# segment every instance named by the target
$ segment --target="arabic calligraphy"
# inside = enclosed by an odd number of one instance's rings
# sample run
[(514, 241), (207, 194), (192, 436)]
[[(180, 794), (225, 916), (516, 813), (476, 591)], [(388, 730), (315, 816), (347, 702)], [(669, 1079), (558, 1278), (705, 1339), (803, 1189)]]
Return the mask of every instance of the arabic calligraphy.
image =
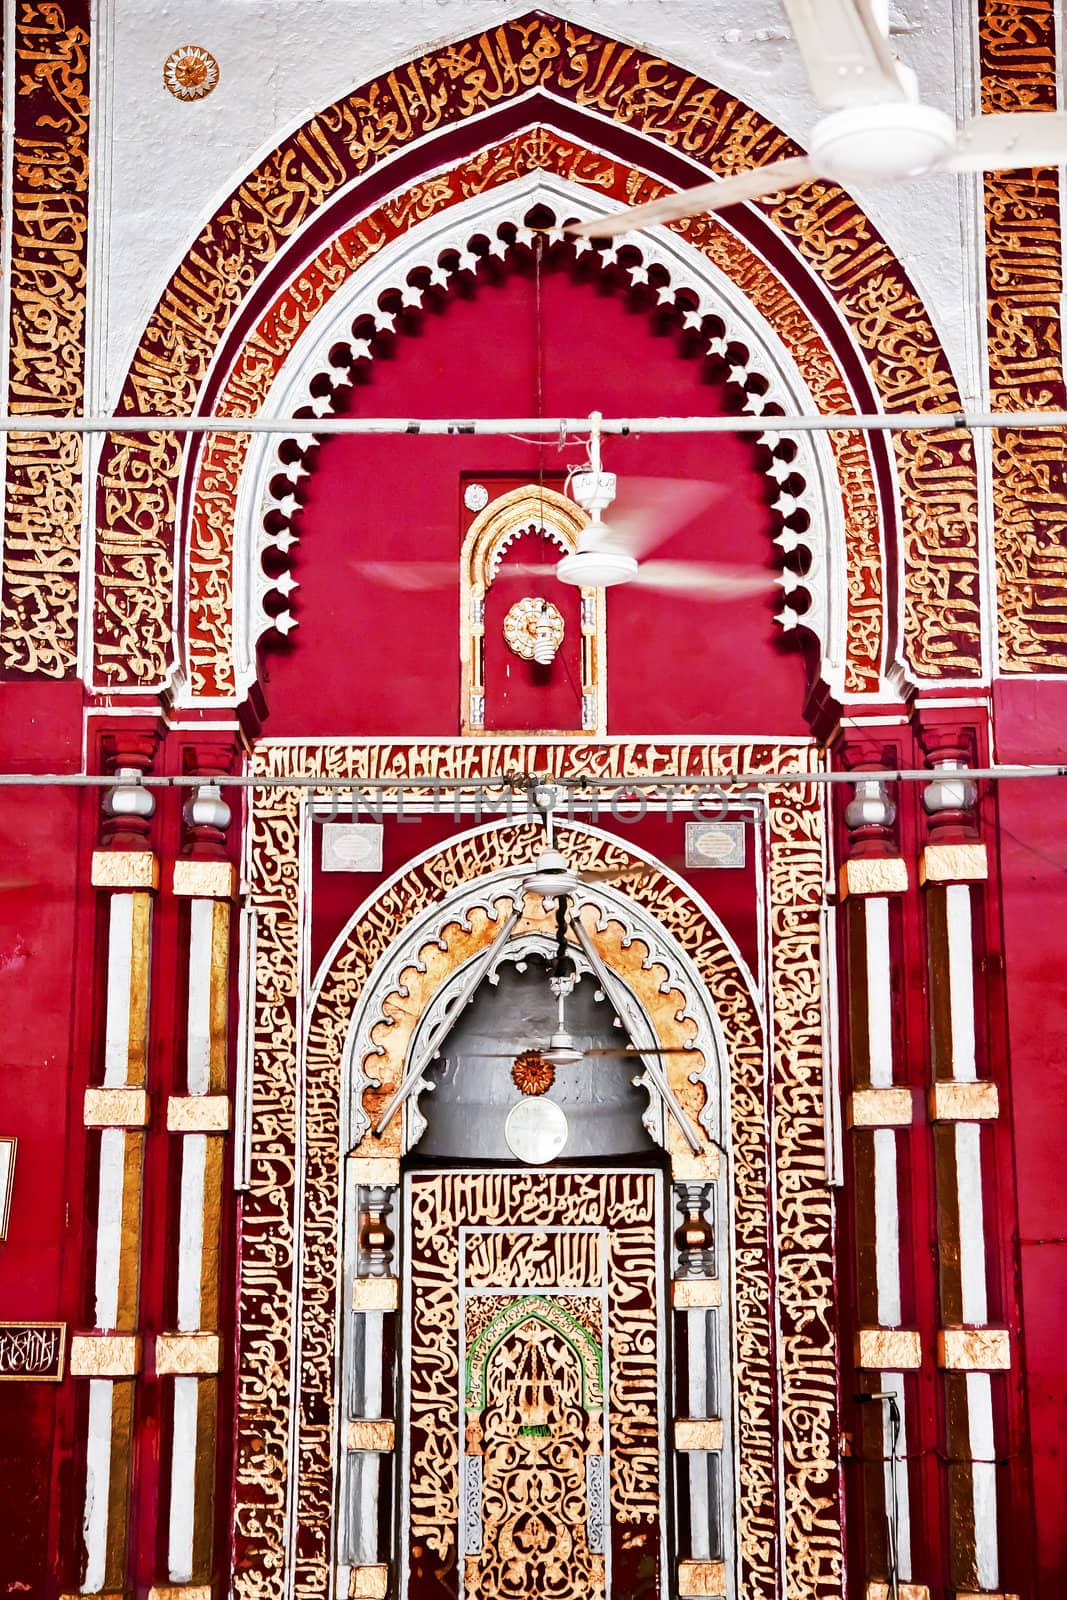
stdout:
[(66, 1323), (0, 1323), (0, 1380), (29, 1381), (61, 1381), (63, 1374)]
[[(1053, 168), (989, 173), (984, 178), (988, 356), (991, 403), (994, 410), (1064, 409), (1067, 401), (1063, 380), (1061, 226), (1059, 173)], [(1067, 480), (1063, 430), (1022, 431), (1005, 426), (992, 436), (994, 547), (996, 552), (1000, 666), (1005, 672), (1067, 671)], [(1010, 7), (987, 0), (980, 7), (979, 40), (983, 112), (990, 113), (1057, 109), (1056, 7), (1048, 0)]]
[[(13, 43), (15, 76), (11, 250), (8, 405), (13, 414), (75, 415), (81, 412), (84, 392), (89, 109), (89, 5), (82, 0), (44, 5), (24, 0), (17, 8)], [(0, 591), (0, 650), (6, 671), (62, 678), (74, 672), (77, 660), (83, 445), (78, 435), (13, 434), (7, 440), (2, 587)]]

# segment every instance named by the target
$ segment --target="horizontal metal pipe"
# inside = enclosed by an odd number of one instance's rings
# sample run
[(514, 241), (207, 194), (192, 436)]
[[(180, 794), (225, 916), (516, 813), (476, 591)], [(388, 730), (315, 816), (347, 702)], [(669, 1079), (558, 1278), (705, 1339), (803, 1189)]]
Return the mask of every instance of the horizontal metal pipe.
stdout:
[(224, 433), (326, 435), (340, 434), (429, 436), (446, 435), (530, 435), (561, 438), (588, 435), (595, 427), (603, 434), (748, 434), (853, 430), (891, 432), (911, 430), (935, 431), (1008, 428), (1029, 430), (1067, 428), (1067, 411), (988, 412), (957, 412), (853, 413), (774, 416), (703, 416), (604, 418), (594, 423), (590, 418), (493, 418), (485, 419), (257, 416), (253, 417), (171, 417), (121, 416), (59, 417), (51, 415), (0, 415), (0, 434), (139, 434), (168, 432), (183, 434)]
[(605, 790), (630, 792), (681, 787), (697, 790), (725, 788), (852, 784), (862, 781), (929, 783), (935, 779), (987, 781), (1024, 780), (1067, 777), (1067, 765), (1002, 766), (768, 773), (759, 771), (714, 775), (672, 774), (626, 777), (582, 778), (548, 774), (520, 775), (486, 775), (457, 778), (415, 777), (366, 777), (182, 774), (178, 775), (52, 774), (0, 773), (0, 787), (113, 787), (119, 784), (158, 788), (197, 788), (210, 783), (224, 788), (307, 789), (352, 792), (369, 790), (428, 791), (443, 793), (497, 789), (523, 792), (532, 783), (546, 783), (579, 796)]

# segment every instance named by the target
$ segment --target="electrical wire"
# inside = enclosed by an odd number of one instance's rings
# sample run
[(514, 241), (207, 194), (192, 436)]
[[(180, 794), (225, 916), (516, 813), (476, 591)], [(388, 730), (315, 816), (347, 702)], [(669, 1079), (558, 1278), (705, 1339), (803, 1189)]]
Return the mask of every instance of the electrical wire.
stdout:
[[(211, 433), (294, 434), (310, 438), (332, 434), (461, 435), (557, 434), (584, 437), (595, 427), (589, 417), (523, 418), (423, 418), (347, 416), (122, 416), (106, 414), (75, 417), (0, 414), (0, 434), (196, 434)], [(981, 430), (1009, 428), (1025, 430), (1067, 428), (1067, 411), (988, 412), (946, 412), (851, 413), (774, 415), (682, 416), (602, 418), (598, 425), (601, 433), (625, 436), (638, 433), (768, 433), (858, 431), (876, 432)]]
[(301, 789), (351, 792), (381, 790), (440, 796), (468, 792), (484, 796), (490, 791), (524, 793), (539, 782), (553, 782), (571, 797), (592, 801), (599, 792), (627, 791), (635, 795), (662, 790), (671, 791), (675, 798), (722, 799), (726, 790), (734, 799), (755, 799), (736, 790), (856, 784), (861, 781), (929, 784), (940, 776), (956, 780), (991, 782), (1067, 778), (1067, 766), (1060, 763), (985, 767), (955, 767), (944, 773), (934, 768), (845, 771), (812, 770), (783, 772), (751, 771), (716, 774), (675, 773), (618, 777), (590, 777), (586, 775), (510, 773), (447, 777), (359, 776), (244, 774), (175, 774), (17, 773), (0, 773), (0, 787), (114, 787), (119, 784), (149, 788), (198, 788), (208, 783), (224, 788)]

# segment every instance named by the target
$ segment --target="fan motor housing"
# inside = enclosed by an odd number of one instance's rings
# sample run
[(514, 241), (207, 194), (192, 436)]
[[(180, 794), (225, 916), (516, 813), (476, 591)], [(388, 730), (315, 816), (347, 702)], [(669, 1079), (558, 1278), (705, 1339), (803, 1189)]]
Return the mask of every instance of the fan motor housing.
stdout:
[(919, 176), (942, 165), (955, 148), (956, 135), (952, 120), (941, 110), (926, 105), (906, 101), (842, 108), (822, 118), (813, 131), (809, 155), (821, 176), (840, 182), (873, 182)]

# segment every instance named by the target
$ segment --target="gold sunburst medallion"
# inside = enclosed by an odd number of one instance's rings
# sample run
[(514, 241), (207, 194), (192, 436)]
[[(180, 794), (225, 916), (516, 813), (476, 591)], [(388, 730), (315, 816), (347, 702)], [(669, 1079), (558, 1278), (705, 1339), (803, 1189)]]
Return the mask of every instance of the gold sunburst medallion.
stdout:
[(515, 1084), (522, 1094), (532, 1096), (543, 1095), (551, 1088), (555, 1080), (555, 1070), (551, 1063), (545, 1061), (539, 1053), (531, 1050), (521, 1053), (515, 1060), (512, 1067), (512, 1077)]
[(216, 58), (204, 48), (196, 45), (187, 45), (174, 50), (164, 63), (163, 72), (164, 85), (170, 93), (180, 100), (188, 102), (200, 100), (209, 95), (218, 84), (220, 71)]

